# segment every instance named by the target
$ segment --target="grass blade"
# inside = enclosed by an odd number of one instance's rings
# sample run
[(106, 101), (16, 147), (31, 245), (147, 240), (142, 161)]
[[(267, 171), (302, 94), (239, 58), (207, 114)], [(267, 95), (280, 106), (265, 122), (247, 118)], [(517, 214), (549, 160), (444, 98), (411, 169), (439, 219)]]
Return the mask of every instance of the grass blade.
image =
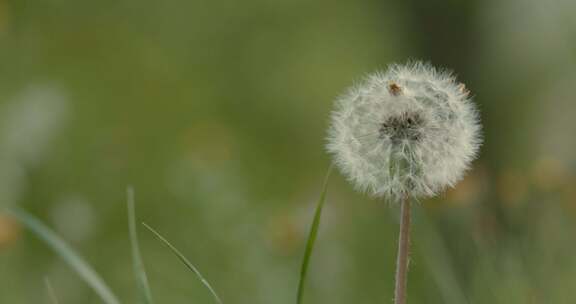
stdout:
[(332, 164), (329, 168), (324, 180), (322, 189), (320, 197), (317, 203), (315, 212), (312, 224), (310, 229), (302, 262), (299, 281), (297, 295), (297, 304), (301, 304), (303, 299), (303, 294), (304, 288), (309, 266), (311, 256), (317, 236), (322, 212), (326, 197), (328, 181), (332, 171), (333, 167)]
[(140, 302), (146, 304), (152, 304), (153, 301), (146, 272), (142, 259), (138, 242), (138, 238), (136, 224), (134, 189), (130, 187), (127, 190), (127, 204), (129, 228), (133, 265), (139, 292)]
[(51, 303), (54, 304), (59, 304), (59, 302), (57, 298), (54, 290), (48, 278), (46, 276), (44, 280), (50, 300)]
[(428, 266), (433, 279), (437, 284), (439, 290), (444, 299), (443, 303), (448, 304), (464, 304), (469, 302), (465, 294), (464, 289), (456, 273), (454, 263), (446, 244), (446, 240), (441, 235), (439, 229), (426, 212), (418, 212), (414, 214), (417, 216), (416, 220), (419, 224), (419, 231), (423, 232), (416, 235), (420, 236), (417, 242), (422, 250), (428, 254), (423, 255), (424, 261)]
[(196, 267), (177, 249), (166, 239), (155, 230), (151, 227), (145, 223), (142, 224), (149, 230), (162, 242), (172, 251), (185, 266), (195, 274), (202, 283), (211, 293), (215, 299), (218, 304), (222, 304), (223, 303), (220, 298), (212, 287), (206, 279), (202, 275)]
[(66, 243), (51, 230), (40, 221), (25, 211), (18, 209), (14, 209), (10, 212), (29, 229), (56, 252), (101, 298), (105, 304), (118, 304), (120, 303), (118, 299), (97, 273)]

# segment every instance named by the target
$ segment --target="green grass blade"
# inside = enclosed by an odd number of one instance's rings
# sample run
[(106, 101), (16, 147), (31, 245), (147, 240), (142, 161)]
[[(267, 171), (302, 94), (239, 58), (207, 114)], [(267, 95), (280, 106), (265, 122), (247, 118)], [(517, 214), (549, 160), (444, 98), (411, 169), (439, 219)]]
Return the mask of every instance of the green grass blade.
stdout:
[(54, 289), (53, 289), (49, 279), (46, 276), (44, 280), (46, 287), (50, 300), (50, 302), (53, 304), (59, 304), (59, 302), (56, 296)]
[(218, 304), (222, 304), (223, 303), (220, 298), (212, 287), (206, 279), (202, 275), (196, 267), (177, 249), (166, 239), (155, 230), (145, 223), (142, 224), (149, 230), (162, 242), (172, 251), (185, 266), (195, 274), (202, 283), (210, 292), (213, 296)]
[(311, 255), (313, 251), (315, 242), (316, 241), (322, 212), (326, 197), (328, 181), (332, 171), (333, 166), (331, 165), (329, 168), (324, 180), (322, 189), (320, 197), (317, 203), (315, 212), (312, 224), (309, 233), (302, 262), (299, 281), (297, 295), (297, 304), (301, 304), (303, 299), (304, 288), (309, 266)]
[(43, 241), (55, 251), (94, 291), (98, 294), (105, 304), (119, 304), (120, 302), (101, 278), (71, 247), (40, 221), (25, 211), (17, 209), (14, 209), (10, 211), (19, 221), (38, 236)]
[(132, 254), (133, 266), (136, 277), (139, 292), (140, 302), (146, 304), (152, 304), (153, 301), (146, 272), (142, 259), (139, 246), (136, 224), (134, 192), (133, 188), (129, 187), (127, 190), (127, 204), (129, 228)]
[(419, 246), (426, 254), (422, 256), (425, 264), (429, 266), (432, 279), (436, 282), (439, 291), (444, 299), (443, 303), (448, 304), (458, 304), (469, 303), (460, 280), (459, 280), (456, 272), (454, 263), (446, 244), (446, 240), (442, 236), (439, 229), (426, 212), (416, 212), (415, 222), (418, 222), (420, 233), (416, 234), (418, 238), (417, 242)]

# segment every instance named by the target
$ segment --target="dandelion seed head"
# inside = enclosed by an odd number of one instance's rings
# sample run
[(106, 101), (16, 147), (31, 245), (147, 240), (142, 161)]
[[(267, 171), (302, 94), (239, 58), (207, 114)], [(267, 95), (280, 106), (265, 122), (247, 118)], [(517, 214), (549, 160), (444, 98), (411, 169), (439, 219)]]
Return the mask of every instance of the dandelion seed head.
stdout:
[(333, 155), (335, 163), (342, 172), (359, 190), (367, 192), (373, 196), (386, 198), (392, 201), (398, 201), (406, 197), (421, 198), (433, 196), (447, 188), (455, 185), (462, 177), (477, 153), (481, 142), (481, 127), (476, 109), (465, 86), (458, 83), (450, 72), (438, 70), (428, 64), (417, 62), (404, 65), (391, 65), (386, 72), (379, 72), (368, 76), (337, 99), (329, 127), (327, 150)]

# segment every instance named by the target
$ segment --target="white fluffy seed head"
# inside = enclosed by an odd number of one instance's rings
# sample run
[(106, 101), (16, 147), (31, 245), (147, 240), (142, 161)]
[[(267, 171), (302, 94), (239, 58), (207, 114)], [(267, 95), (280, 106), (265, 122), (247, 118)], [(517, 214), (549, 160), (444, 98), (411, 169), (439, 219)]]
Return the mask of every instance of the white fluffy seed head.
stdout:
[(477, 112), (464, 85), (457, 83), (455, 77), (449, 72), (437, 70), (429, 64), (416, 62), (403, 65), (391, 65), (385, 73), (376, 73), (367, 77), (336, 100), (329, 130), (327, 149), (333, 156), (336, 165), (359, 190), (367, 192), (376, 197), (383, 197), (393, 202), (409, 197), (416, 198), (430, 197), (459, 181), (471, 162), (475, 157), (481, 143), (481, 128)]

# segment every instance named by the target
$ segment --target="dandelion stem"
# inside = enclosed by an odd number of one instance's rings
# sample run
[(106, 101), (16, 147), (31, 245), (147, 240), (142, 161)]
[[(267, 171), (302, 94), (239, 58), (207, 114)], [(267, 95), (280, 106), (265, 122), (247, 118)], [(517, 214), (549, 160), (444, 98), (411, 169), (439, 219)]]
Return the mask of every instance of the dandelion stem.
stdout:
[(406, 304), (406, 295), (407, 277), (409, 262), (410, 233), (411, 211), (410, 199), (404, 198), (401, 205), (401, 217), (399, 237), (396, 271), (395, 284), (395, 295), (394, 302), (396, 304)]

